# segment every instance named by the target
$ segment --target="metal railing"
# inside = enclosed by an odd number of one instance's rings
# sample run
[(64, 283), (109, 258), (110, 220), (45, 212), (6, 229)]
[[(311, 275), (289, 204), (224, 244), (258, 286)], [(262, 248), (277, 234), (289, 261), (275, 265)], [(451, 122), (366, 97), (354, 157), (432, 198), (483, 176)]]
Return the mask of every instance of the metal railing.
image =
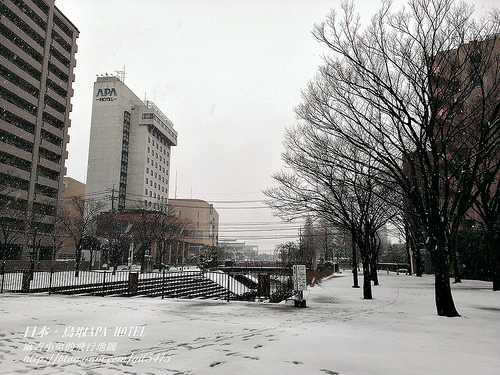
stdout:
[(166, 298), (205, 298), (231, 300), (267, 300), (271, 302), (279, 302), (291, 296), (292, 292), (291, 274), (289, 270), (276, 270), (272, 273), (263, 273), (259, 271), (246, 271), (225, 269), (221, 270), (206, 271), (198, 269), (185, 269), (181, 268), (154, 272), (120, 271), (99, 270), (93, 271), (79, 271), (77, 278), (74, 271), (47, 272), (41, 271), (21, 270), (13, 272), (1, 272), (0, 277), (0, 292), (76, 294), (89, 295), (148, 296)]

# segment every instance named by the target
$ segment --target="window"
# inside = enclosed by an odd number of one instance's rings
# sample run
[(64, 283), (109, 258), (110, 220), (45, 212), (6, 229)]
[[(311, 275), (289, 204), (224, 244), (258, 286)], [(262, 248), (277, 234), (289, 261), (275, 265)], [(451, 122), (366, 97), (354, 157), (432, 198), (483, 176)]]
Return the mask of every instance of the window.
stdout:
[(146, 172), (148, 175), (149, 171), (149, 168), (147, 166), (146, 168)]
[(154, 177), (157, 178), (157, 173), (155, 171)]
[(147, 153), (150, 153), (150, 148), (148, 145), (147, 149)]
[(153, 182), (154, 181), (150, 180), (150, 186), (153, 186)]
[(145, 191), (145, 195), (148, 195), (148, 190), (146, 187)]
[(148, 135), (148, 143), (152, 142), (151, 141), (150, 137)]
[(152, 191), (150, 189), (149, 194), (149, 196), (152, 197)]
[(147, 157), (147, 163), (149, 163), (149, 157)]
[(148, 178), (146, 178), (146, 186), (148, 183)]

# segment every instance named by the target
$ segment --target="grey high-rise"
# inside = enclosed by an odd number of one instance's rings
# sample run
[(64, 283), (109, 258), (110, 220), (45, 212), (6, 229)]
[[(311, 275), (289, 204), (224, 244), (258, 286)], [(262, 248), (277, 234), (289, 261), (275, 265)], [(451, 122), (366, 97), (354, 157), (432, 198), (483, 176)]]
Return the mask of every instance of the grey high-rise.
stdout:
[(80, 31), (54, 6), (54, 0), (0, 0), (0, 227), (0, 247), (2, 259), (27, 259), (29, 254), (33, 259), (50, 259), (54, 257), (54, 247), (49, 235), (53, 230), (65, 172), (66, 146), (68, 142), (69, 115), (71, 111), (72, 84), (75, 78), (73, 70), (76, 64), (75, 55), (77, 49), (76, 40)]

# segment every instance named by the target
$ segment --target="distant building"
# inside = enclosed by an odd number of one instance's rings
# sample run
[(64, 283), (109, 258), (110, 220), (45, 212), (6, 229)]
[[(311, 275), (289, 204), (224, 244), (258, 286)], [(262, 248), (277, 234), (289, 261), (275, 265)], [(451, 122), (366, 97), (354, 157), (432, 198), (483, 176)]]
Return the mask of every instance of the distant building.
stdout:
[[(77, 212), (73, 205), (69, 204), (72, 198), (85, 198), (86, 190), (86, 185), (83, 183), (69, 177), (63, 177), (63, 188), (61, 196), (61, 208), (63, 211), (70, 212), (75, 219), (83, 220), (83, 216), (81, 212)], [(75, 245), (73, 239), (63, 235), (61, 246), (56, 255), (56, 259), (75, 259)]]
[(244, 261), (253, 260), (257, 257), (258, 253), (258, 245), (248, 245), (243, 241), (235, 239), (226, 239), (220, 241), (219, 244), (222, 249), (228, 258), (232, 260), (240, 261)]
[[(218, 231), (219, 215), (212, 205), (202, 200), (180, 199), (175, 199), (168, 202), (168, 214), (159, 210), (121, 210), (117, 213), (105, 212), (99, 214), (97, 235), (103, 239), (112, 237), (116, 239), (120, 238), (121, 245), (128, 249), (130, 262), (139, 262), (143, 252), (148, 266), (157, 266), (161, 263), (176, 264), (198, 264), (200, 252), (205, 246), (216, 246), (218, 241)], [(118, 255), (117, 263), (122, 264), (126, 259), (123, 248)], [(145, 241), (144, 237), (151, 241)]]
[(219, 220), (219, 214), (212, 204), (202, 200), (196, 199), (169, 199), (169, 208), (171, 212), (188, 223), (195, 239), (201, 244), (211, 246), (216, 246), (218, 242)]
[[(186, 232), (189, 233), (189, 238), (185, 242), (185, 259), (198, 258), (200, 250), (204, 245), (209, 246), (218, 246), (219, 220), (219, 215), (213, 205), (202, 200), (196, 199), (169, 199), (169, 208), (170, 212), (176, 215), (181, 219), (186, 222)], [(172, 259), (176, 259), (174, 254), (172, 254)]]
[(118, 77), (112, 76), (98, 77), (94, 84), (87, 178), (87, 198), (106, 200), (107, 204), (103, 211), (113, 211), (143, 207), (154, 210), (163, 209), (167, 206), (171, 147), (177, 145), (177, 134), (171, 121), (150, 101), (141, 101)]
[(48, 260), (54, 258), (53, 231), (65, 172), (66, 146), (69, 141), (68, 130), (70, 123), (69, 115), (72, 109), (70, 101), (73, 93), (76, 41), (79, 31), (54, 4), (54, 0), (27, 0), (23, 1), (1, 0), (0, 5), (0, 53), (1, 59), (0, 70), (0, 224), (2, 228), (0, 240), (1, 259), (17, 259)]

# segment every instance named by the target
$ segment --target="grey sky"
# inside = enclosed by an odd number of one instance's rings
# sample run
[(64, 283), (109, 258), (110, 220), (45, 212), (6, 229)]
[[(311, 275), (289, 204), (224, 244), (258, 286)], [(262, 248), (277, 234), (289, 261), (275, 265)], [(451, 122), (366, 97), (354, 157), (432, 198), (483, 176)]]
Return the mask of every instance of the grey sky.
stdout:
[[(79, 29), (76, 76), (68, 159), (66, 163), (68, 176), (85, 183), (93, 86), (96, 76), (126, 69), (126, 85), (141, 98), (151, 100), (169, 117), (178, 133), (178, 146), (172, 149), (170, 197), (203, 199), (214, 204), (219, 213), (221, 237), (236, 237), (258, 245), (260, 251), (270, 251), (276, 244), (296, 238), (299, 224), (270, 224), (279, 222), (266, 207), (257, 202), (265, 199), (262, 190), (273, 185), (271, 175), (281, 169), (282, 140), (285, 128), (295, 123), (293, 109), (301, 100), (300, 93), (320, 65), (323, 48), (310, 34), (314, 24), (322, 22), (332, 8), (339, 8), (340, 0), (257, 0), (251, 1), (215, 0), (56, 0), (56, 5)], [(380, 7), (378, 0), (360, 0), (355, 3), (366, 19)], [(475, 1), (477, 10), (483, 10), (485, 6), (499, 5), (497, 1)], [(237, 232), (247, 224), (254, 232)]]

